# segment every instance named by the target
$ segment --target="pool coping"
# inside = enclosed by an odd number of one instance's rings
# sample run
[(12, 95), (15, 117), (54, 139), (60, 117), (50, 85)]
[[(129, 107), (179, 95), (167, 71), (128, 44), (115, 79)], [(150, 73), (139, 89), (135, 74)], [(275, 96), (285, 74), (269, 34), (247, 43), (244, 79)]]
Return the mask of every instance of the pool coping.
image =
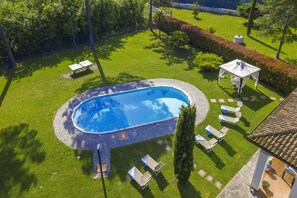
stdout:
[[(174, 79), (156, 78), (157, 79), (152, 79), (137, 81), (129, 83), (108, 86), (91, 89), (81, 94), (79, 94), (73, 97), (60, 107), (55, 116), (53, 121), (53, 125), (56, 137), (63, 143), (72, 148), (82, 150), (90, 150), (96, 152), (97, 144), (101, 144), (101, 148), (102, 163), (108, 163), (108, 174), (110, 170), (110, 149), (130, 144), (144, 141), (174, 133), (177, 121), (177, 118), (175, 118), (163, 121), (117, 131), (111, 133), (97, 134), (84, 133), (79, 130), (73, 125), (71, 117), (74, 110), (82, 101), (89, 99), (95, 96), (103, 95), (138, 89), (141, 88), (156, 86), (170, 86), (181, 90), (189, 97), (190, 103), (195, 105), (197, 109), (196, 120), (195, 124), (197, 125), (203, 121), (206, 117), (209, 109), (209, 104), (205, 95), (196, 87), (188, 83)], [(93, 156), (94, 162), (94, 167), (99, 163), (96, 155)]]

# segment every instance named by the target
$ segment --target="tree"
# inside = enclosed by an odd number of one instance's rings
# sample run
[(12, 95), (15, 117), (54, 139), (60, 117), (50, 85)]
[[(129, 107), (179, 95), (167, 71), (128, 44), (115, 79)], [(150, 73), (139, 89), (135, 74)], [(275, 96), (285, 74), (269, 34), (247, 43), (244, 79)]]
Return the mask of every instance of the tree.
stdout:
[(253, 0), (252, 3), (252, 4), (249, 17), (247, 27), (247, 35), (249, 36), (251, 32), (252, 27), (254, 24), (254, 20), (253, 22), (254, 18), (254, 13), (257, 1), (258, 0)]
[(195, 141), (195, 137), (194, 133), (196, 114), (196, 110), (195, 106), (192, 106), (188, 105), (187, 107), (183, 106), (181, 107), (181, 111), (179, 115), (176, 131), (176, 135), (174, 151), (174, 172), (178, 180), (178, 182), (182, 184), (187, 182), (193, 169), (193, 150)]
[(9, 43), (9, 41), (4, 30), (4, 29), (0, 23), (0, 40), (2, 40), (4, 47), (5, 50), (7, 54), (10, 61), (12, 67), (14, 68), (16, 65), (12, 51), (11, 47)]
[(258, 20), (257, 24), (260, 28), (259, 34), (263, 36), (268, 37), (267, 36), (272, 38), (272, 42), (279, 42), (279, 46), (277, 50), (275, 58), (279, 59), (280, 54), (282, 47), (285, 43), (291, 43), (297, 40), (297, 34), (296, 30), (297, 26), (297, 5), (296, 1), (288, 0), (266, 0), (266, 5), (265, 7), (267, 14), (262, 17)]
[(94, 58), (95, 62), (97, 66), (101, 77), (104, 84), (106, 82), (106, 78), (104, 74), (103, 70), (99, 61), (96, 50), (94, 46), (94, 39), (92, 25), (89, 6), (89, 1), (87, 0), (85, 0), (86, 5), (86, 9), (87, 21), (89, 32), (89, 37), (90, 45)]

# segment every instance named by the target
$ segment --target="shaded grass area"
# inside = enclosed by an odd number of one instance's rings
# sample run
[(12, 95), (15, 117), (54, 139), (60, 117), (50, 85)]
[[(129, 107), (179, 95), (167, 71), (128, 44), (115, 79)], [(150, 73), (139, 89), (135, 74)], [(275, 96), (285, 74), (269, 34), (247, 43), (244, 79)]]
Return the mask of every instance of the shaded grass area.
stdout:
[[(233, 41), (235, 35), (244, 35), (244, 45), (249, 49), (257, 51), (270, 57), (275, 57), (279, 42), (272, 43), (270, 38), (265, 37), (261, 37), (257, 35), (258, 29), (256, 28), (252, 29), (252, 32), (250, 36), (246, 36), (246, 25), (247, 19), (240, 17), (233, 16), (227, 15), (221, 15), (203, 12), (199, 12), (199, 20), (195, 19), (192, 14), (192, 10), (177, 9), (173, 9), (172, 15), (176, 18), (198, 26), (203, 29), (208, 29), (211, 25), (216, 31), (214, 34), (222, 37), (228, 40)], [(281, 53), (280, 58), (290, 64), (297, 65), (297, 43), (296, 41), (290, 44), (284, 44)]]
[[(55, 136), (53, 129), (53, 119), (58, 109), (70, 98), (89, 89), (102, 86), (103, 84), (95, 67), (91, 71), (72, 79), (68, 66), (77, 60), (92, 59), (87, 48), (81, 47), (76, 57), (71, 50), (38, 58), (29, 59), (21, 64), (21, 69), (10, 74), (3, 72), (0, 78), (0, 90), (3, 95), (0, 110), (0, 154), (1, 158), (0, 167), (0, 197), (104, 197), (101, 182), (93, 179), (93, 161), (92, 152), (74, 150), (61, 143)], [(162, 137), (164, 144), (160, 145), (156, 144), (157, 139), (118, 148), (111, 149), (111, 176), (105, 179), (108, 197), (215, 197), (220, 191), (213, 185), (216, 180), (220, 181), (224, 187), (256, 151), (256, 147), (245, 140), (244, 136), (250, 132), (279, 104), (279, 100), (257, 100), (245, 102), (242, 110), (243, 118), (236, 127), (231, 126), (228, 135), (208, 154), (197, 144), (194, 149), (194, 161), (197, 167), (193, 172), (188, 183), (182, 186), (178, 185), (173, 172), (173, 150), (167, 151), (166, 146), (174, 147), (174, 135)], [(205, 93), (208, 99), (230, 98), (236, 96), (236, 92), (232, 87), (229, 79), (223, 79), (218, 87), (216, 80), (217, 72), (211, 73), (202, 73), (194, 69), (188, 69), (190, 63), (198, 50), (188, 47), (178, 50), (172, 50), (166, 46), (151, 33), (146, 31), (136, 34), (114, 38), (109, 42), (105, 41), (97, 47), (99, 52), (105, 51), (100, 60), (109, 84), (115, 84), (144, 79), (159, 78), (172, 78), (191, 83)], [(154, 176), (146, 190), (142, 191), (134, 182), (130, 182), (127, 172), (135, 164), (142, 172), (146, 170), (141, 164), (141, 157), (149, 153), (157, 161), (161, 160), (166, 164), (160, 175)], [(209, 123), (220, 130), (221, 126), (217, 117), (220, 112), (220, 103), (210, 103), (210, 110), (205, 120), (195, 128), (195, 134), (199, 133), (208, 139), (204, 129)], [(241, 96), (262, 95), (280, 97), (273, 89), (262, 84), (256, 90), (253, 86), (252, 82), (248, 82)], [(214, 182), (208, 182), (196, 172), (201, 168), (214, 177)]]

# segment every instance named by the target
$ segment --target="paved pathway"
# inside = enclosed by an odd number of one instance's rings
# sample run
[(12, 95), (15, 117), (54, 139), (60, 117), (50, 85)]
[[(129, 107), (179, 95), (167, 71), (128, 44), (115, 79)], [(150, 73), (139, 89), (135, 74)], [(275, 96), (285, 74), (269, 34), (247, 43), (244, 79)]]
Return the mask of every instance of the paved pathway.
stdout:
[(71, 117), (74, 110), (81, 102), (89, 99), (95, 96), (103, 95), (153, 86), (170, 86), (182, 90), (189, 98), (191, 104), (195, 104), (197, 109), (196, 120), (196, 125), (202, 122), (205, 118), (209, 109), (209, 104), (207, 99), (203, 93), (193, 85), (178, 80), (170, 79), (161, 79), (154, 79), (134, 82), (97, 88), (88, 91), (72, 98), (63, 105), (61, 107), (57, 112), (53, 124), (55, 133), (57, 138), (66, 145), (72, 148), (84, 150), (92, 150), (94, 154), (93, 155), (94, 167), (96, 167), (98, 163), (98, 158), (96, 152), (97, 143), (101, 145), (101, 155), (102, 163), (107, 164), (108, 174), (110, 170), (110, 149), (159, 137), (174, 133), (177, 120), (176, 118), (160, 122), (118, 131), (110, 133), (98, 134), (92, 134), (84, 133), (74, 127)]
[(217, 197), (218, 198), (261, 198), (261, 196), (255, 193), (250, 192), (250, 186), (253, 175), (258, 157), (259, 153), (259, 149), (251, 159), (237, 174), (223, 190)]

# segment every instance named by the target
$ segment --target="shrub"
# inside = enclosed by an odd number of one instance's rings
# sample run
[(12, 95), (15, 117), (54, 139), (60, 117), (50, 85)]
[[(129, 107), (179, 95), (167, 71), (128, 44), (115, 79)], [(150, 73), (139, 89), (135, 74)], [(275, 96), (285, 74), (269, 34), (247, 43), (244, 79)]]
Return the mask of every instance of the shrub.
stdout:
[[(251, 8), (252, 4), (250, 3), (246, 3), (242, 4), (238, 6), (237, 5), (237, 10), (240, 16), (244, 17), (245, 18), (249, 18)], [(255, 19), (261, 16), (263, 16), (262, 7), (262, 5), (256, 4), (256, 6), (254, 12), (253, 19)]]
[(260, 79), (266, 83), (272, 86), (277, 90), (282, 92), (288, 94), (296, 88), (297, 84), (297, 67), (291, 65), (277, 59), (269, 58), (264, 55), (240, 45), (234, 43), (212, 34), (198, 27), (176, 19), (168, 16), (164, 16), (159, 22), (158, 26), (161, 27), (161, 30), (167, 33), (178, 30), (182, 30), (187, 33), (191, 44), (195, 47), (202, 49), (206, 51), (211, 52), (223, 57), (224, 61), (229, 61), (233, 60), (237, 58), (261, 68)]
[(198, 19), (199, 11), (199, 7), (198, 3), (194, 3), (193, 7), (192, 8), (193, 12), (192, 13), (195, 19)]
[(213, 26), (208, 26), (206, 29), (206, 31), (211, 32), (209, 33), (214, 34), (216, 32), (215, 28), (211, 27)]
[(189, 39), (188, 35), (184, 32), (180, 31), (174, 31), (171, 35), (169, 39), (169, 44), (174, 47), (177, 48), (179, 48), (183, 46), (188, 44), (189, 40)]
[(268, 181), (264, 180), (263, 179), (262, 184), (263, 188), (269, 188), (270, 187), (270, 183)]
[(194, 60), (193, 61), (193, 66), (196, 67), (197, 67), (204, 71), (213, 71), (217, 70), (219, 65), (220, 65), (224, 62), (223, 61), (222, 57), (215, 55), (217, 54), (209, 53), (205, 53), (199, 52), (196, 56)]

